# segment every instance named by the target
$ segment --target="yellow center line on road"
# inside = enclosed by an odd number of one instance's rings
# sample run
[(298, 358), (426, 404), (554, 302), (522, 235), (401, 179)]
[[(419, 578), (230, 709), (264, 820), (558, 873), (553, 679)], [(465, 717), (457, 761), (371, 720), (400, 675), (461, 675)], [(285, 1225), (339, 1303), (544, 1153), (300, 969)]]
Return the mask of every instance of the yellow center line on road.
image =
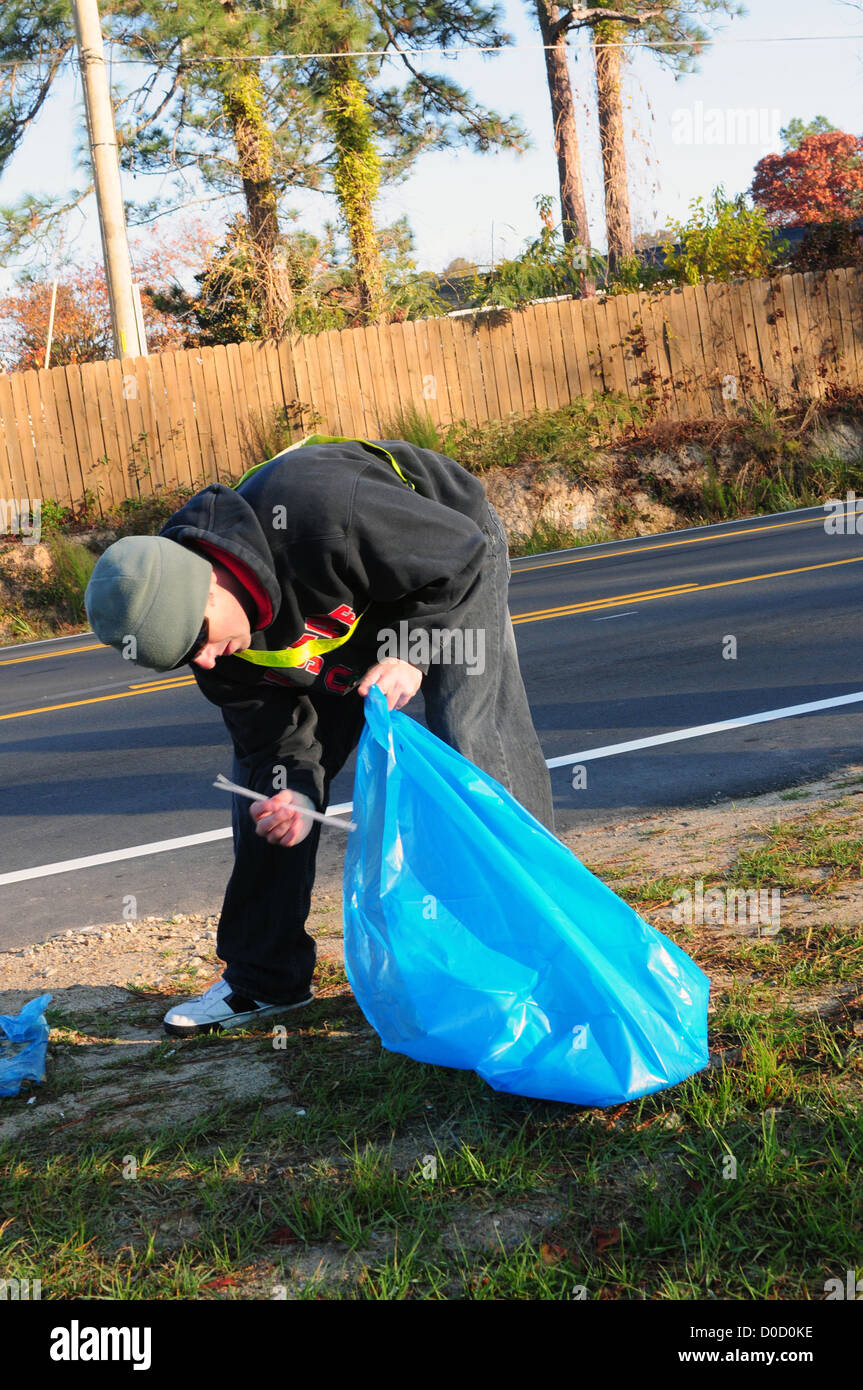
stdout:
[(64, 709), (151, 693), (159, 693), (163, 691), (195, 684), (194, 678), (184, 678), (167, 683), (158, 683), (143, 686), (115, 694), (93, 697), (75, 701), (0, 715), (0, 721)]
[(668, 548), (725, 540), (745, 535), (800, 526), (824, 525), (825, 516), (818, 516), (801, 520), (742, 528), (715, 535), (699, 535), (694, 537), (640, 546), (626, 550), (616, 549), (601, 555), (589, 555), (565, 559), (549, 561), (521, 567), (513, 572), (513, 578), (521, 574), (530, 573), (536, 570), (567, 565), (581, 564), (629, 555), (661, 550)]
[(51, 652), (24, 657), (0, 660), (0, 666), (38, 661), (66, 655), (106, 648), (105, 644), (98, 643), (72, 648), (55, 650)]
[(631, 600), (644, 601), (649, 598), (669, 596), (686, 593), (698, 586), (693, 582), (688, 584), (668, 586), (653, 590), (643, 590), (602, 599), (586, 600), (579, 604), (567, 604), (541, 610), (530, 611), (513, 618), (513, 622), (562, 616), (579, 611), (589, 611), (595, 608), (613, 606)]
[(694, 585), (675, 590), (644, 591), (640, 594), (624, 595), (570, 605), (565, 607), (513, 616), (513, 624), (574, 615), (629, 603), (639, 603), (665, 597), (687, 596), (705, 590), (736, 585), (854, 563), (863, 563), (863, 556), (844, 559), (734, 579)]
[[(512, 616), (514, 624), (553, 619), (606, 609), (624, 604), (645, 602), (668, 597), (682, 597), (714, 588), (731, 586), (844, 565), (863, 562), (863, 556), (839, 560), (704, 584), (690, 584), (609, 597)], [(57, 710), (190, 686), (196, 683), (193, 677), (170, 677), (145, 683), (124, 692), (0, 715), (0, 721)]]

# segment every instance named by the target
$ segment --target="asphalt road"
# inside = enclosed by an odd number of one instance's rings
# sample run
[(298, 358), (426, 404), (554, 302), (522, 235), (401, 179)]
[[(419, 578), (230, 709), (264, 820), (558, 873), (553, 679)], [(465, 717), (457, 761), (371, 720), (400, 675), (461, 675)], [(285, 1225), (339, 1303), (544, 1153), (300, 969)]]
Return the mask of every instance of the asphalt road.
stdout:
[[(817, 509), (514, 561), (510, 597), (524, 678), (545, 755), (549, 760), (674, 731), (863, 691), (863, 645), (859, 639), (863, 594), (863, 535), (826, 535), (823, 510)], [(87, 635), (0, 650), (0, 950), (37, 941), (64, 929), (120, 920), (133, 896), (136, 915), (218, 910), (232, 861), (228, 837), (11, 883), (9, 874), (132, 847), (225, 831), (230, 821), (228, 797), (210, 786), (217, 771), (230, 775), (230, 746), (219, 713), (200, 696), (190, 676), (151, 678)], [(560, 829), (782, 787), (860, 758), (862, 704), (854, 704), (585, 760), (575, 788), (570, 765), (551, 772)], [(333, 803), (351, 800), (352, 764), (335, 783)], [(420, 696), (409, 711), (422, 718)]]

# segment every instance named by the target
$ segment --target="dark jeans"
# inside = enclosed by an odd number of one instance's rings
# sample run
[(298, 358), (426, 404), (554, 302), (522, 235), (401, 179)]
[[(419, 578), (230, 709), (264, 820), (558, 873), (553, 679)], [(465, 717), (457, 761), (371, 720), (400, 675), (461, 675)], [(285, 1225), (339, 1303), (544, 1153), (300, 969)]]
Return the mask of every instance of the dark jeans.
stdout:
[[(520, 670), (507, 599), (510, 570), (505, 531), (491, 506), (485, 528), (488, 551), (479, 582), (459, 615), (459, 627), (483, 634), (484, 664), (477, 661), (478, 646), (472, 652), (474, 670), (442, 661), (432, 664), (422, 683), (427, 724), (430, 730), (508, 788), (514, 797), (552, 831), (554, 827), (550, 779), (531, 717)], [(270, 845), (257, 834), (245, 800), (234, 796), (232, 814), (235, 866), (225, 894), (218, 935), (218, 954), (227, 964), (224, 976), (236, 991), (267, 1003), (286, 1003), (306, 992), (315, 964), (315, 943), (303, 928), (309, 912), (321, 823), (315, 822), (305, 840), (290, 849)], [(315, 712), (325, 774), (325, 806), (329, 799), (330, 783), (355, 748), (363, 726), (363, 698), (353, 692), (343, 696), (315, 692), (296, 697), (311, 704)], [(233, 777), (242, 782), (242, 770), (235, 761)]]

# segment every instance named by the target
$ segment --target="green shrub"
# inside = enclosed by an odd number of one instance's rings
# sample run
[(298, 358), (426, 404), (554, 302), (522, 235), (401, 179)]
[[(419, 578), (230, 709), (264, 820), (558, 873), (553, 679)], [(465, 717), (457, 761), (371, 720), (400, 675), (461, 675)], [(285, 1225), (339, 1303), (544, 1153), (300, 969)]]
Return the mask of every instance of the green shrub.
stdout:
[[(690, 220), (686, 223), (670, 222), (671, 239), (664, 244), (666, 272), (682, 284), (696, 284), (705, 280), (726, 281), (736, 276), (754, 278), (768, 275), (782, 248), (772, 246), (773, 232), (762, 210), (749, 207), (742, 193), (730, 199), (719, 186), (707, 202), (698, 197), (690, 202)], [(680, 243), (680, 249), (676, 251), (674, 243)]]
[(446, 442), (427, 409), (421, 409), (412, 401), (401, 407), (396, 414), (380, 422), (381, 438), (387, 440), (404, 440), (417, 447), (429, 449), (439, 453), (446, 453)]
[(564, 468), (577, 481), (594, 482), (603, 470), (596, 451), (608, 445), (621, 429), (644, 423), (645, 408), (623, 396), (608, 395), (592, 399), (580, 398), (558, 410), (534, 412), (526, 417), (512, 415), (506, 419), (479, 423), (458, 422), (447, 430), (444, 452), (472, 471), (481, 474), (491, 468), (530, 464)]

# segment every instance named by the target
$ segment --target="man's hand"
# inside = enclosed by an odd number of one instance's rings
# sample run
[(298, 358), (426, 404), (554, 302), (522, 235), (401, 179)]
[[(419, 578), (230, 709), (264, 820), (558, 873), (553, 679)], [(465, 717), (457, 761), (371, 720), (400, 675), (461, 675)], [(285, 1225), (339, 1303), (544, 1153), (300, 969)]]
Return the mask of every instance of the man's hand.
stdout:
[(291, 847), (303, 841), (310, 832), (314, 823), (312, 819), (299, 813), (295, 807), (303, 806), (311, 810), (316, 809), (314, 804), (308, 797), (296, 791), (285, 789), (265, 801), (250, 803), (250, 813), (256, 822), (256, 833), (266, 838), (269, 844)]
[(376, 684), (386, 698), (389, 710), (400, 709), (407, 705), (419, 689), (423, 674), (420, 670), (406, 662), (395, 658), (388, 658), (376, 664), (367, 671), (358, 687), (358, 693), (362, 696), (366, 696), (372, 685)]

